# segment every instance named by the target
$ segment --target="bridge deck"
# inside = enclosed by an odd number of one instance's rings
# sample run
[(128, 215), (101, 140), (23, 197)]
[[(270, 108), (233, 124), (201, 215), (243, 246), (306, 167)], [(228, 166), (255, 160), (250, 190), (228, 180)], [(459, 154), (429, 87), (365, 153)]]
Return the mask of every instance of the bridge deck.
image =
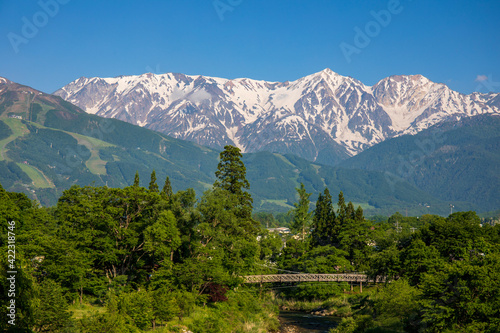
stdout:
[(380, 283), (385, 282), (385, 278), (381, 277), (376, 279), (376, 281), (370, 280), (367, 275), (363, 274), (344, 273), (342, 274), (286, 274), (264, 275), (256, 275), (244, 276), (245, 283), (270, 283), (293, 282), (371, 282)]

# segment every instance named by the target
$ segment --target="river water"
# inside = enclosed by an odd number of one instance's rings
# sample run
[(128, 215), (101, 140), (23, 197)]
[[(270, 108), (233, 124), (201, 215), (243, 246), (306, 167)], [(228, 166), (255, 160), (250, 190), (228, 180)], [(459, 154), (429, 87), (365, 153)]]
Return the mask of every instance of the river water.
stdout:
[(309, 313), (304, 312), (284, 311), (280, 311), (279, 318), (282, 328), (280, 333), (327, 333), (329, 329), (333, 328), (337, 326), (340, 318), (329, 316), (316, 316)]

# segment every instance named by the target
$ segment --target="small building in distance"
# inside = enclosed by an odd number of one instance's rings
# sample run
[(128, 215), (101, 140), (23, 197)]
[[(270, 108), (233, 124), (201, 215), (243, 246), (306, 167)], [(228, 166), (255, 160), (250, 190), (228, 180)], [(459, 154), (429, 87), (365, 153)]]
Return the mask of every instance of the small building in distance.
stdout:
[(276, 228), (268, 228), (266, 229), (270, 231), (268, 232), (276, 232), (280, 234), (288, 234), (290, 233), (290, 229), (286, 227), (278, 227)]

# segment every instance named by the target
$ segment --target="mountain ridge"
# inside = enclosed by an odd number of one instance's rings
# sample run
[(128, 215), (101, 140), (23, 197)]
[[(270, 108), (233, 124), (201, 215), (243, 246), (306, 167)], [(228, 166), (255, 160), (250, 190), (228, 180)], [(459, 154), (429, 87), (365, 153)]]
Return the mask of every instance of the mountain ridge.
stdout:
[(219, 149), (228, 143), (237, 146), (244, 152), (270, 151), (280, 153), (292, 153), (312, 161), (334, 165), (386, 139), (406, 134), (414, 134), (439, 122), (487, 113), (500, 113), (500, 93), (483, 94), (477, 93), (466, 95), (451, 90), (444, 83), (435, 83), (421, 75), (394, 75), (383, 79), (372, 86), (367, 86), (355, 78), (339, 75), (329, 68), (293, 81), (273, 82), (245, 78), (229, 79), (176, 73), (131, 75), (112, 78), (79, 78), (53, 93), (90, 113), (122, 120), (176, 137)]
[[(149, 174), (155, 169), (159, 186), (168, 175), (175, 190), (193, 188), (200, 194), (212, 186), (220, 152), (191, 142), (179, 140), (150, 130), (115, 119), (108, 119), (89, 114), (59, 97), (46, 94), (27, 87), (2, 81), (0, 87), (0, 182), (9, 191), (23, 192), (46, 205), (54, 205), (62, 191), (73, 185), (122, 187), (132, 185), (137, 170), (141, 177), (141, 185), (147, 186)], [(391, 214), (405, 206), (412, 214), (420, 214), (428, 211), (427, 205), (432, 205), (432, 212), (446, 214), (448, 202), (437, 199), (403, 180), (390, 189), (381, 171), (351, 170), (313, 163), (297, 156), (260, 152), (243, 155), (256, 211), (288, 211), (296, 200), (296, 187), (303, 182), (308, 192), (313, 192), (312, 201), (327, 185), (333, 194), (342, 191), (351, 200), (371, 213)], [(463, 209), (471, 209), (475, 206), (463, 201), (457, 205)]]

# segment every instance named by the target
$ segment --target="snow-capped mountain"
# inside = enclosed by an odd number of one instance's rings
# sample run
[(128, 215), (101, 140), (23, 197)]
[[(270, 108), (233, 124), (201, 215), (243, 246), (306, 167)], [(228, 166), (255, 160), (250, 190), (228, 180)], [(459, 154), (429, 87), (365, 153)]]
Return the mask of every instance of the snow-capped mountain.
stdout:
[(466, 117), (487, 113), (500, 113), (500, 93), (466, 95), (453, 91), (443, 84), (435, 83), (420, 75), (402, 76), (391, 76), (370, 87), (353, 78), (342, 76), (328, 69), (291, 82), (271, 82), (248, 79), (229, 79), (169, 73), (158, 75), (149, 73), (138, 76), (123, 76), (112, 78), (79, 78), (54, 93), (92, 114), (115, 118), (162, 132), (174, 137), (194, 141), (200, 144), (220, 148), (227, 144), (237, 145), (246, 153), (265, 150), (282, 153), (293, 153), (311, 160), (332, 164), (389, 138), (409, 133), (414, 134), (435, 124), (451, 118)]

